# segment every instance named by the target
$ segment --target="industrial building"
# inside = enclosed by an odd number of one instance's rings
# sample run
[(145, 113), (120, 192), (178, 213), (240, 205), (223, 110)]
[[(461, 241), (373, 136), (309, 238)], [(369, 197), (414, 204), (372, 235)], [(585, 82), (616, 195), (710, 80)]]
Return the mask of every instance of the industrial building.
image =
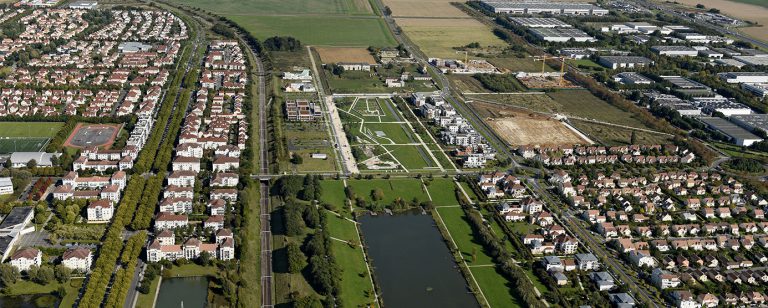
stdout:
[(757, 56), (734, 56), (733, 58), (747, 65), (760, 66), (760, 65), (767, 66), (768, 66), (768, 56), (759, 55)]
[(728, 117), (736, 115), (745, 115), (752, 114), (752, 110), (747, 106), (743, 104), (732, 101), (726, 98), (720, 97), (716, 97), (712, 98), (694, 98), (694, 106), (701, 108), (705, 112), (710, 114), (714, 112), (718, 112)]
[(77, 1), (70, 4), (69, 3), (69, 8), (74, 9), (85, 9), (87, 10), (94, 9), (98, 6), (98, 2), (96, 1), (90, 1), (80, 0), (82, 1)]
[(609, 11), (592, 4), (584, 3), (572, 3), (550, 2), (543, 1), (541, 2), (514, 2), (493, 0), (491, 1), (481, 1), (481, 5), (495, 13), (514, 14), (535, 14), (548, 13), (556, 15), (595, 15), (600, 16), (607, 15)]
[(533, 18), (513, 17), (508, 18), (515, 23), (522, 26), (530, 28), (570, 28), (573, 26), (555, 18)]
[(568, 28), (532, 28), (528, 30), (530, 30), (534, 36), (545, 41), (556, 42), (566, 42), (572, 39), (577, 42), (593, 42), (598, 40), (590, 36), (586, 33), (578, 29)]
[(623, 68), (628, 68), (643, 67), (647, 65), (653, 64), (653, 61), (645, 57), (639, 56), (602, 56), (598, 59), (598, 63), (604, 66), (612, 69)]
[(754, 143), (762, 141), (763, 139), (735, 124), (724, 119), (716, 117), (702, 117), (698, 118), (711, 129), (720, 132), (729, 137), (734, 144), (741, 146), (749, 146)]
[(697, 56), (699, 51), (691, 47), (683, 46), (652, 46), (651, 50), (661, 55), (674, 56)]
[[(34, 209), (30, 206), (24, 207), (14, 207), (9, 214), (5, 216), (0, 226), (0, 255), (1, 253), (0, 262), (4, 262), (9, 255), (12, 248), (19, 236), (23, 235), (28, 230), (24, 228), (31, 221), (34, 216)], [(32, 227), (30, 231), (35, 231)]]
[(728, 72), (717, 74), (720, 78), (728, 83), (768, 83), (768, 73), (762, 72)]
[(659, 76), (663, 79), (671, 83), (676, 87), (682, 89), (702, 89), (709, 90), (710, 88), (705, 85), (687, 78), (679, 76)]
[(768, 96), (768, 83), (753, 84), (745, 83), (741, 83), (742, 89), (746, 90), (759, 97), (764, 97)]
[(758, 129), (768, 132), (768, 114), (751, 114), (747, 115), (735, 115), (730, 117), (729, 119), (736, 124), (742, 127), (751, 131)]
[(655, 82), (649, 78), (642, 75), (638, 73), (632, 72), (623, 72), (617, 74), (613, 76), (614, 81), (627, 85), (649, 85)]
[(2, 195), (13, 194), (14, 190), (13, 189), (12, 179), (9, 177), (0, 177), (0, 195)]

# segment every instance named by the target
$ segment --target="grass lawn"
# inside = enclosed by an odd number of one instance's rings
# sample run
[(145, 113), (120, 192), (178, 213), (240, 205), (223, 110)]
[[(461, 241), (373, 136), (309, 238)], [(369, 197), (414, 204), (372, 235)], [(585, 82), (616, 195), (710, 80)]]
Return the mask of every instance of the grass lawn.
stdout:
[[(483, 247), (475, 241), (473, 231), (465, 217), (464, 211), (459, 207), (451, 207), (449, 208), (436, 208), (437, 212), (439, 213), (449, 232), (465, 259), (469, 265), (485, 265), (493, 263), (492, 258), (485, 253)], [(475, 257), (472, 256), (474, 252)]]
[(156, 277), (152, 282), (150, 286), (150, 291), (148, 294), (138, 293), (138, 297), (136, 303), (136, 307), (143, 308), (147, 307), (152, 307), (155, 298), (158, 285), (160, 281), (160, 277)]
[[(238, 300), (245, 306), (257, 306), (260, 302), (260, 292), (253, 292), (253, 290), (260, 290), (260, 243), (260, 196), (258, 183), (254, 183), (245, 190), (246, 204), (250, 205), (246, 210), (247, 228), (241, 228), (241, 237), (244, 239), (241, 245), (242, 252), (240, 258), (240, 276), (244, 281), (244, 287), (238, 289)], [(252, 138), (256, 143), (257, 138)]]
[(60, 122), (0, 122), (0, 137), (41, 137), (48, 138), (52, 137), (58, 133), (64, 123)]
[(451, 178), (433, 178), (427, 187), (433, 202), (433, 205), (437, 206), (452, 205), (458, 205), (459, 203), (456, 198), (455, 191), (455, 184)]
[[(373, 303), (373, 289), (368, 276), (362, 248), (357, 245), (354, 248), (347, 244), (336, 240), (331, 240), (331, 247), (337, 262), (341, 266), (343, 270), (341, 282), (342, 293), (342, 300), (345, 307), (358, 307)], [(340, 218), (330, 213), (327, 217), (328, 228), (331, 236), (343, 240), (351, 240), (358, 245), (356, 230), (353, 222)]]
[(339, 180), (321, 180), (322, 193), (321, 202), (328, 203), (338, 207), (344, 206), (346, 198), (344, 191), (344, 185), (343, 181)]
[(546, 94), (562, 106), (564, 113), (591, 119), (612, 123), (641, 128), (648, 128), (641, 121), (635, 118), (633, 114), (622, 110), (596, 97), (586, 90), (560, 90), (562, 91), (551, 92)]
[(73, 307), (76, 300), (79, 294), (79, 290), (84, 282), (84, 278), (78, 278), (76, 279), (72, 279), (67, 283), (64, 284), (66, 292), (65, 296), (63, 297), (59, 307)]
[(383, 20), (379, 18), (362, 18), (343, 16), (261, 16), (257, 17), (246, 15), (229, 15), (230, 19), (242, 26), (258, 38), (263, 39), (273, 36), (292, 36), (300, 40), (303, 44), (312, 45), (347, 46), (358, 46), (362, 47), (375, 46), (395, 46), (396, 42), (387, 28)]
[(471, 200), (471, 201), (475, 203), (478, 202), (478, 198), (474, 191), (469, 185), (468, 183), (463, 182), (459, 182), (461, 186), (464, 190)]
[(531, 269), (529, 269), (523, 268), (523, 269), (526, 274), (530, 279), (535, 287), (542, 293), (548, 290), (546, 287), (533, 272)]
[(423, 169), (429, 167), (436, 167), (437, 165), (422, 146), (410, 145), (392, 145), (385, 147), (389, 150), (393, 152), (392, 153), (405, 168), (413, 171), (416, 169)]
[(500, 274), (496, 271), (495, 267), (474, 267), (470, 269), (491, 307), (524, 307), (513, 294), (516, 289)]
[(371, 192), (377, 188), (381, 188), (384, 192), (383, 204), (391, 204), (395, 199), (399, 197), (406, 201), (411, 201), (414, 197), (421, 201), (429, 200), (427, 194), (423, 191), (421, 181), (417, 179), (409, 178), (404, 179), (383, 179), (361, 180), (349, 180), (348, 185), (353, 188), (354, 193), (358, 196), (365, 198), (366, 202), (371, 202)]
[[(295, 167), (297, 172), (311, 172), (336, 171), (336, 166), (334, 156), (334, 152), (329, 149), (317, 150), (311, 149), (306, 149), (302, 150), (292, 151), (292, 152), (297, 154), (303, 158), (302, 164), (294, 165), (289, 162), (285, 162), (292, 165), (290, 167)], [(322, 153), (327, 155), (326, 159), (311, 158), (311, 154), (315, 153)]]
[[(415, 141), (411, 131), (405, 124), (393, 123), (365, 123), (363, 129), (368, 131), (369, 135), (373, 136), (378, 142), (384, 145), (389, 144), (403, 144), (414, 143)], [(379, 136), (379, 131), (384, 135)]]
[(599, 68), (603, 68), (604, 67), (600, 65), (589, 59), (577, 59), (579, 60), (575, 60), (567, 61), (571, 64), (578, 66), (582, 66), (591, 68), (595, 68), (595, 67)]
[(181, 266), (173, 266), (172, 268), (166, 269), (162, 272), (164, 277), (187, 277), (210, 276), (218, 276), (216, 267), (212, 266), (202, 266), (195, 264), (186, 264)]

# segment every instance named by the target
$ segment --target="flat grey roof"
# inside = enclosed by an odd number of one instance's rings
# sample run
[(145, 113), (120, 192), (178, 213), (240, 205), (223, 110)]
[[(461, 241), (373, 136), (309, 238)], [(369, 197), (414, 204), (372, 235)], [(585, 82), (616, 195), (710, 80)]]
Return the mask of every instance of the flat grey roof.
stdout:
[(591, 36), (584, 32), (578, 29), (568, 28), (533, 28), (529, 30), (543, 37), (575, 37), (573, 38), (579, 37), (583, 38), (586, 37), (591, 38)]
[(679, 88), (686, 89), (710, 89), (708, 86), (681, 76), (661, 76), (664, 80), (668, 81), (674, 85)]
[(739, 139), (761, 139), (761, 138), (746, 130), (731, 122), (721, 118), (717, 117), (701, 117), (700, 120), (705, 123), (709, 126), (731, 137)]
[(649, 59), (645, 57), (639, 56), (600, 56), (600, 59), (603, 60), (613, 63), (641, 63), (645, 64), (652, 63), (652, 60)]
[(535, 28), (540, 27), (558, 27), (569, 28), (573, 26), (560, 20), (555, 18), (535, 18), (513, 17), (509, 17), (510, 20), (523, 26)]
[(1, 178), (0, 179), (0, 187), (7, 186), (12, 186), (12, 181), (10, 177), (3, 177)]
[(11, 227), (23, 222), (26, 218), (34, 209), (30, 206), (24, 207), (14, 207), (8, 215), (4, 219), (0, 225), (0, 229)]
[(602, 10), (607, 11), (607, 10), (589, 3), (571, 3), (549, 2), (530, 2), (508, 1), (500, 1), (481, 1), (486, 4), (495, 8), (509, 8), (532, 9), (556, 9), (579, 10)]
[(768, 132), (768, 114), (750, 114), (748, 115), (733, 115), (729, 118), (735, 121), (734, 122), (747, 126), (753, 129), (758, 128)]
[(697, 50), (691, 47), (685, 46), (652, 46), (651, 48), (652, 50), (661, 51), (697, 51)]

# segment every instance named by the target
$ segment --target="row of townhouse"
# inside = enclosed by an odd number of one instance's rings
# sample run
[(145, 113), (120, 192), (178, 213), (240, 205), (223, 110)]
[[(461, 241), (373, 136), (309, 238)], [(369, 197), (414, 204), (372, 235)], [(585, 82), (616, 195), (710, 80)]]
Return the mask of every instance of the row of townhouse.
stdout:
[(140, 10), (113, 10), (113, 19), (111, 23), (92, 33), (88, 37), (95, 40), (148, 41), (180, 41), (188, 38), (188, 29), (185, 23), (178, 17), (168, 11)]

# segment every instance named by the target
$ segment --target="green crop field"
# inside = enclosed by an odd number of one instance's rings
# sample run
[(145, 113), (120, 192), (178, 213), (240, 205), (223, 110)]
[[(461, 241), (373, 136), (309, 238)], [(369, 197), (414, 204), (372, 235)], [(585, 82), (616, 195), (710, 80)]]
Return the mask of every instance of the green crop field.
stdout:
[(399, 197), (406, 201), (410, 201), (416, 198), (420, 201), (427, 201), (428, 197), (422, 188), (421, 180), (410, 178), (405, 179), (384, 179), (362, 180), (349, 180), (348, 185), (352, 187), (353, 191), (357, 196), (365, 198), (366, 202), (372, 202), (371, 193), (374, 189), (378, 188), (382, 189), (384, 193), (383, 204), (389, 204)]
[(222, 15), (251, 15), (258, 16), (269, 15), (308, 14), (363, 15), (373, 15), (369, 2), (364, 0), (170, 0), (183, 5), (201, 8), (207, 11)]
[(0, 122), (0, 138), (5, 137), (40, 137), (49, 138), (54, 136), (60, 130), (63, 125), (61, 122)]
[(452, 205), (458, 205), (459, 203), (455, 196), (455, 184), (451, 178), (434, 178), (428, 183), (427, 188), (430, 193), (433, 203), (433, 205), (437, 206)]
[(648, 128), (631, 114), (622, 110), (596, 97), (586, 90), (562, 90), (546, 94), (562, 106), (562, 111), (567, 114), (612, 123), (641, 128)]
[(333, 16), (266, 16), (232, 15), (228, 17), (245, 28), (258, 38), (263, 39), (273, 36), (292, 36), (300, 40), (303, 44), (314, 45), (343, 46), (358, 46), (362, 47), (375, 46), (395, 46), (396, 42), (387, 28), (383, 20), (379, 18), (369, 17)]

